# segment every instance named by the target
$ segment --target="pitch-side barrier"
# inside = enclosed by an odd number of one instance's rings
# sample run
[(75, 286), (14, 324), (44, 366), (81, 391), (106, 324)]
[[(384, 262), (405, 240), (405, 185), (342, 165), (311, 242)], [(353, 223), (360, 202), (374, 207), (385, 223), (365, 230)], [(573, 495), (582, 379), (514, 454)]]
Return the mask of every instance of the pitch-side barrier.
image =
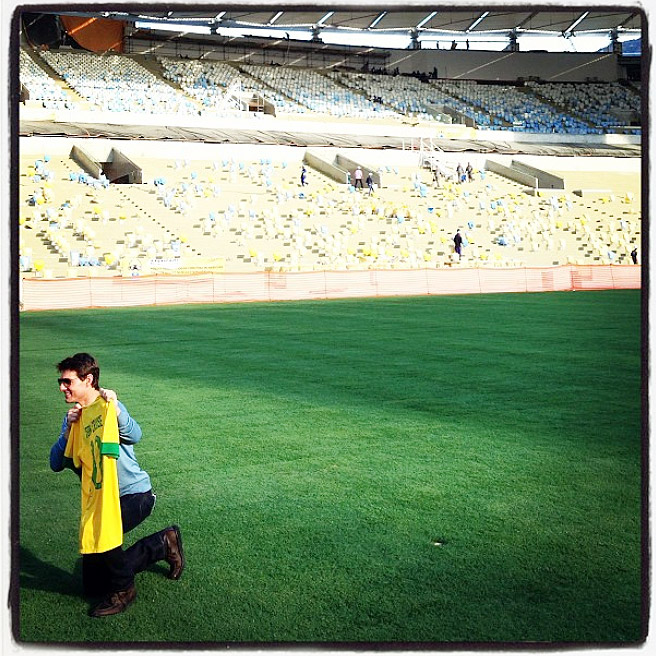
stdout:
[(600, 290), (613, 289), (641, 289), (641, 269), (639, 265), (565, 265), (539, 268), (460, 268), (397, 270), (372, 270), (198, 274), (182, 276), (160, 274), (138, 277), (93, 277), (62, 279), (23, 279), (20, 286), (20, 306), (23, 311), (84, 308), (122, 307), (203, 303), (256, 302), (404, 296)]

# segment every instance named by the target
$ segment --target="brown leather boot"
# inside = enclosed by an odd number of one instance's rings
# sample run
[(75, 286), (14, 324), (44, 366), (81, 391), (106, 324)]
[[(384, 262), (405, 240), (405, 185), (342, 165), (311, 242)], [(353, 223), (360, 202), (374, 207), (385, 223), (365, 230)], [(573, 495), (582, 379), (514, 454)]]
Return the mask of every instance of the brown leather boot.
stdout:
[(113, 593), (91, 610), (89, 614), (93, 617), (103, 617), (118, 614), (124, 611), (136, 598), (136, 589), (134, 585), (126, 590)]
[(169, 563), (170, 567), (168, 578), (177, 580), (181, 577), (185, 564), (185, 560), (183, 552), (182, 541), (179, 526), (174, 525), (165, 530), (163, 537), (166, 551), (165, 556), (165, 560)]

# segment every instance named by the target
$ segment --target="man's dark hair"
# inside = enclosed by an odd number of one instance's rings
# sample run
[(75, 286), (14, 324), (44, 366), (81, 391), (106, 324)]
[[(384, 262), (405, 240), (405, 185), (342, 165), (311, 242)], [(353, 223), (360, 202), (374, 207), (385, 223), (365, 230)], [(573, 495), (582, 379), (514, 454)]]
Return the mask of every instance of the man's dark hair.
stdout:
[(88, 353), (78, 353), (64, 359), (58, 363), (57, 368), (61, 372), (68, 370), (77, 372), (79, 378), (83, 378), (90, 374), (93, 376), (93, 387), (99, 390), (99, 382), (100, 370), (96, 359)]

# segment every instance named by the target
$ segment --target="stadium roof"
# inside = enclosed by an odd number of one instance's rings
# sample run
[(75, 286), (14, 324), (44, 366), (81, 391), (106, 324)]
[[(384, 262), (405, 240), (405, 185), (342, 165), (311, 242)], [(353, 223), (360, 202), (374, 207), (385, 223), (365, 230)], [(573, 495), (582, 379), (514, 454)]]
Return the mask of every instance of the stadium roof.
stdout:
[(570, 4), (567, 8), (509, 4), (503, 7), (486, 6), (476, 7), (469, 4), (455, 3), (449, 6), (407, 5), (402, 10), (392, 4), (388, 9), (384, 2), (370, 6), (361, 3), (356, 9), (336, 5), (320, 7), (264, 5), (159, 5), (127, 6), (129, 10), (70, 11), (77, 15), (91, 15), (118, 19), (132, 23), (140, 29), (204, 35), (245, 36), (323, 41), (348, 34), (361, 40), (369, 36), (375, 44), (376, 37), (400, 37), (425, 43), (441, 39), (471, 40), (472, 44), (499, 41), (505, 45), (523, 36), (554, 37), (564, 40), (584, 36), (600, 36), (608, 41), (638, 39), (643, 27), (643, 11), (637, 4), (605, 8), (598, 5), (586, 7)]
[(413, 29), (479, 32), (494, 30), (528, 29), (555, 32), (625, 29), (641, 30), (641, 12), (636, 8), (619, 8), (614, 10), (554, 9), (534, 9), (528, 5), (497, 10), (471, 8), (459, 10), (453, 8), (417, 9), (370, 9), (363, 11), (317, 9), (310, 11), (283, 7), (254, 12), (250, 7), (221, 9), (220, 5), (210, 10), (197, 11), (176, 10), (137, 12), (128, 12), (128, 16), (139, 16), (163, 19), (172, 22), (185, 22), (196, 21), (209, 25), (279, 27), (312, 27), (365, 30), (408, 30)]

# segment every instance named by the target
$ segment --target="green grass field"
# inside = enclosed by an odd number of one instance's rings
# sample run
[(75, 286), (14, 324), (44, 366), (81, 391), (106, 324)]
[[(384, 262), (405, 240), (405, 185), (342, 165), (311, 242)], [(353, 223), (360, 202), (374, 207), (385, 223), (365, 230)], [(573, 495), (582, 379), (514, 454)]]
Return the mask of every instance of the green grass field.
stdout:
[[(641, 548), (641, 296), (639, 291), (615, 291), (221, 305), (27, 313), (20, 315), (20, 458), (20, 584), (17, 635), (26, 642), (227, 643), (377, 643), (634, 643), (643, 641), (643, 554)], [(114, 388), (145, 432), (136, 454), (151, 476), (159, 499), (153, 515), (128, 536), (127, 543), (176, 521), (182, 528), (188, 567), (180, 581), (167, 580), (163, 564), (137, 576), (138, 599), (124, 614), (104, 619), (89, 619), (81, 590), (77, 535), (80, 484), (71, 472), (51, 473), (47, 459), (66, 409), (56, 383), (56, 361), (81, 349), (96, 355), (102, 368), (101, 385)]]

